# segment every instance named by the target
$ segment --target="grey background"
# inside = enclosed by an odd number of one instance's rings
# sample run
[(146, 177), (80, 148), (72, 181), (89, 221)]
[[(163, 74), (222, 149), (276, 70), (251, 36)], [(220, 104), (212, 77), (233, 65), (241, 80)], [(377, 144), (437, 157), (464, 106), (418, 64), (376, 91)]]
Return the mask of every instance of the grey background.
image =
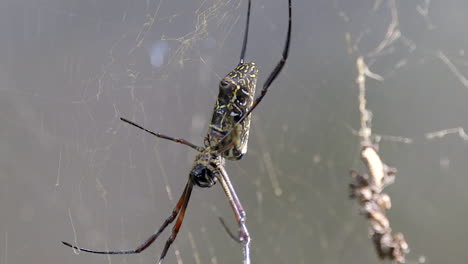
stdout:
[[(0, 8), (0, 263), (155, 263), (169, 232), (164, 233), (160, 241), (140, 255), (108, 257), (83, 253), (76, 255), (59, 241), (78, 242), (80, 246), (101, 249), (122, 249), (134, 247), (157, 229), (171, 211), (186, 182), (195, 152), (187, 147), (160, 140), (122, 123), (118, 118), (122, 115), (151, 129), (202, 144), (217, 92), (218, 75), (222, 77), (236, 65), (240, 52), (247, 1), (194, 1), (66, 0), (2, 0)], [(348, 197), (349, 168), (361, 168), (358, 139), (351, 130), (358, 128), (357, 93), (355, 59), (364, 56), (372, 71), (384, 77), (383, 82), (368, 79), (368, 103), (374, 114), (374, 133), (413, 139), (411, 145), (392, 140), (383, 140), (379, 147), (384, 161), (398, 169), (397, 182), (386, 190), (392, 197), (393, 207), (389, 214), (393, 229), (404, 233), (412, 250), (408, 258), (412, 263), (425, 258), (427, 263), (465, 263), (468, 257), (467, 238), (467, 141), (454, 134), (428, 141), (424, 133), (467, 125), (468, 89), (439, 54), (444, 54), (462, 75), (468, 75), (466, 1), (396, 1), (401, 37), (376, 54), (371, 54), (385, 38), (391, 15), (388, 1), (318, 1), (294, 0), (293, 34), (289, 61), (264, 101), (254, 113), (248, 156), (238, 162), (228, 162), (227, 169), (248, 214), (248, 226), (252, 236), (252, 263), (379, 263), (367, 234), (367, 224)], [(241, 263), (241, 248), (225, 234), (217, 218), (221, 215), (234, 228), (235, 222), (220, 186), (209, 189), (195, 189), (183, 226), (175, 245), (169, 252), (166, 263)], [(253, 6), (247, 59), (256, 61), (260, 68), (260, 84), (279, 59), (287, 27), (287, 6), (284, 0), (255, 0)]]

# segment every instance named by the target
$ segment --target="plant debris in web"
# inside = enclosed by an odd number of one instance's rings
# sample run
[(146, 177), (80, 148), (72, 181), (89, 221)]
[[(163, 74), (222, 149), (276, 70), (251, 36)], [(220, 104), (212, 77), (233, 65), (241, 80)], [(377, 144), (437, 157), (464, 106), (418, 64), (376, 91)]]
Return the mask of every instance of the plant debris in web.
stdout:
[(391, 208), (391, 200), (389, 196), (382, 191), (385, 187), (393, 183), (397, 169), (389, 167), (382, 162), (375, 148), (371, 146), (362, 147), (361, 156), (368, 169), (369, 174), (361, 174), (351, 169), (352, 184), (350, 184), (351, 198), (358, 200), (360, 213), (364, 215), (368, 218), (370, 227), (370, 236), (377, 252), (378, 256), (382, 259), (388, 259), (397, 261), (400, 263), (405, 263), (405, 256), (409, 252), (409, 248), (403, 234), (398, 232), (393, 235), (389, 220), (384, 213)]
[(360, 128), (359, 133), (361, 150), (360, 155), (367, 169), (368, 174), (361, 174), (353, 170), (350, 173), (352, 180), (350, 187), (351, 192), (350, 197), (358, 201), (360, 209), (360, 213), (366, 216), (369, 221), (370, 227), (370, 236), (375, 247), (378, 255), (382, 259), (388, 259), (401, 263), (405, 263), (405, 256), (409, 251), (409, 247), (402, 233), (398, 233), (392, 234), (392, 230), (388, 219), (385, 212), (391, 208), (391, 200), (388, 194), (382, 192), (384, 188), (394, 182), (397, 170), (386, 165), (379, 156), (377, 146), (372, 144), (372, 131), (371, 127), (372, 113), (367, 108), (367, 100), (365, 95), (366, 89), (365, 82), (367, 77), (379, 76), (370, 71), (365, 62), (363, 57), (358, 57), (356, 61), (358, 76), (356, 80), (359, 90), (359, 97), (358, 95), (360, 118)]

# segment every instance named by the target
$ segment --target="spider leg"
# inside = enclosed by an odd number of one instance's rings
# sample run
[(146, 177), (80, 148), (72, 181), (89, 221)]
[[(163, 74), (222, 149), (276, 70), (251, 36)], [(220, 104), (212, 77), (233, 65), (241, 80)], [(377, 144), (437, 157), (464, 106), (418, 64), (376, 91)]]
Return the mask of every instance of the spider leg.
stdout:
[(203, 148), (196, 145), (184, 139), (171, 137), (163, 134), (151, 131), (133, 122), (121, 117), (120, 119), (124, 122), (125, 122), (134, 126), (153, 135), (157, 137), (179, 143), (190, 147), (200, 152), (203, 151)]
[[(116, 251), (118, 250), (106, 251), (98, 251), (90, 249), (83, 248), (75, 246), (67, 242), (62, 241), (63, 244), (72, 248), (78, 250), (90, 253), (99, 254), (105, 254), (109, 255), (120, 254), (136, 254), (142, 252), (152, 244), (165, 229), (169, 224), (173, 222), (175, 218), (179, 215), (177, 223), (180, 227), (179, 221), (181, 210), (185, 213), (185, 208), (187, 205), (192, 189), (193, 185), (190, 180), (186, 185), (184, 190), (177, 204), (174, 208), (171, 215), (167, 218), (157, 232), (151, 236), (143, 243), (135, 249)], [(165, 249), (166, 253), (168, 251)]]
[(175, 240), (177, 236), (183, 221), (188, 203), (190, 198), (193, 187), (193, 184), (189, 183), (188, 188), (186, 194), (186, 199), (184, 199), (183, 205), (177, 218), (177, 220), (172, 230), (172, 234), (171, 235), (167, 240), (164, 248), (159, 259), (158, 264), (162, 263), (170, 247)]
[(245, 30), (244, 33), (243, 45), (242, 47), (240, 59), (239, 64), (244, 63), (244, 59), (246, 51), (247, 42), (248, 38), (249, 24), (250, 18), (251, 0), (249, 0), (248, 3), (247, 17)]
[(233, 240), (239, 243), (241, 243), (240, 238), (235, 235), (234, 234), (227, 225), (222, 217), (219, 217), (219, 220), (227, 233)]
[(255, 109), (262, 100), (268, 91), (268, 89), (273, 81), (274, 81), (281, 71), (285, 64), (287, 60), (289, 52), (291, 33), (292, 12), (291, 9), (291, 0), (288, 0), (289, 6), (289, 13), (288, 28), (285, 46), (283, 51), (281, 60), (277, 64), (265, 82), (261, 91), (261, 93), (255, 100), (251, 108), (241, 117), (230, 131), (226, 133), (220, 142), (227, 138), (232, 133), (236, 126), (243, 122), (246, 117)]
[(239, 230), (239, 235), (235, 236), (229, 229), (221, 217), (220, 220), (229, 235), (236, 241), (242, 244), (243, 246), (244, 259), (243, 264), (250, 264), (250, 237), (249, 233), (245, 224), (246, 218), (246, 214), (238, 197), (226, 171), (223, 166), (219, 165), (218, 168), (218, 172), (215, 174), (218, 179), (219, 180), (228, 199), (237, 221)]

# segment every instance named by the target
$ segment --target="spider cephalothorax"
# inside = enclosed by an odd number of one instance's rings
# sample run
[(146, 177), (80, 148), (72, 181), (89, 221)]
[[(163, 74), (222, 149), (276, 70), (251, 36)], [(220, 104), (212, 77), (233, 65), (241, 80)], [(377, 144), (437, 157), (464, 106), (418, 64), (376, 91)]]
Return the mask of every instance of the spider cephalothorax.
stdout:
[(217, 172), (218, 168), (224, 164), (224, 160), (221, 156), (217, 155), (212, 152), (206, 150), (199, 154), (198, 154), (191, 169), (190, 174), (190, 179), (192, 183), (200, 187), (204, 188), (213, 186), (216, 182), (217, 178), (215, 173)]

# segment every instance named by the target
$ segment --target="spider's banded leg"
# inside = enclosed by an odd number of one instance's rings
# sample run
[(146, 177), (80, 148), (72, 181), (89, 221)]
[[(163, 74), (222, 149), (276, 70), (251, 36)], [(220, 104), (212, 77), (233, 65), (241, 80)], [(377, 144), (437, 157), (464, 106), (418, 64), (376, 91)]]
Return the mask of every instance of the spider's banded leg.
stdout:
[(271, 84), (279, 74), (285, 64), (289, 54), (290, 41), (291, 35), (291, 27), (292, 17), (291, 4), (291, 0), (288, 0), (289, 6), (289, 18), (287, 36), (285, 46), (283, 51), (281, 60), (277, 64), (265, 82), (261, 91), (261, 93), (255, 100), (251, 108), (241, 117), (230, 131), (224, 135), (223, 139), (220, 142), (227, 138), (240, 123), (253, 111), (262, 100), (266, 94)]
[(249, 233), (245, 224), (246, 218), (246, 214), (238, 197), (226, 171), (223, 166), (218, 166), (218, 172), (215, 174), (220, 182), (226, 195), (228, 199), (232, 209), (235, 215), (239, 230), (239, 236), (237, 237), (229, 230), (222, 219), (220, 219), (223, 225), (230, 236), (236, 241), (243, 244), (244, 261), (242, 262), (245, 264), (250, 264), (250, 237)]
[(157, 137), (175, 142), (188, 146), (200, 152), (203, 151), (203, 148), (196, 145), (184, 139), (171, 137), (163, 134), (151, 131), (133, 122), (121, 117), (120, 119), (124, 122), (125, 122), (134, 126)]
[(247, 17), (245, 30), (244, 33), (244, 37), (243, 44), (242, 48), (241, 53), (239, 64), (240, 64), (244, 63), (244, 59), (246, 51), (247, 42), (248, 38), (249, 25), (250, 17), (251, 4), (251, 0), (249, 0), (248, 3)]
[(235, 241), (239, 243), (241, 243), (240, 238), (235, 235), (234, 234), (227, 225), (222, 217), (218, 217), (221, 223), (225, 230), (231, 238)]
[(177, 218), (177, 220), (172, 230), (171, 236), (167, 239), (165, 246), (161, 254), (158, 264), (162, 263), (170, 247), (176, 238), (177, 236), (183, 221), (188, 203), (190, 198), (193, 187), (193, 186), (192, 182), (188, 183), (188, 188), (186, 194), (186, 198), (184, 201), (183, 205)]
[[(135, 249), (130, 250), (100, 251), (77, 247), (67, 242), (62, 241), (63, 244), (72, 248), (78, 250), (90, 253), (99, 254), (105, 254), (109, 255), (120, 254), (135, 254), (139, 253), (143, 251), (152, 244), (165, 229), (169, 224), (173, 222), (183, 207), (183, 206), (187, 204), (190, 197), (190, 193), (192, 189), (193, 185), (189, 180), (177, 204), (173, 210), (172, 214), (165, 220), (163, 224), (156, 233), (151, 236), (143, 243)], [(182, 210), (185, 211), (185, 209)]]

